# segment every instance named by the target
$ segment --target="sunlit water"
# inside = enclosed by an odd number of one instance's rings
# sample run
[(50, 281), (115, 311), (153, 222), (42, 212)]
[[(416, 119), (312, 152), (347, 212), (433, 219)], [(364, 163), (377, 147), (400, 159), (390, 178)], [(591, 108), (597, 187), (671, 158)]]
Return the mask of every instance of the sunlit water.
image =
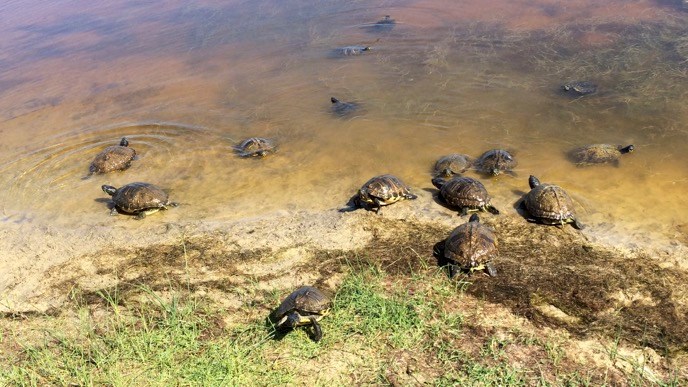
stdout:
[[(279, 210), (325, 210), (341, 207), (362, 183), (377, 174), (394, 173), (416, 190), (430, 189), (430, 168), (438, 156), (458, 152), (476, 156), (491, 148), (506, 148), (518, 158), (517, 176), (481, 177), (497, 205), (507, 213), (527, 187), (528, 174), (562, 186), (575, 198), (586, 232), (610, 243), (667, 244), (688, 223), (688, 103), (688, 13), (680, 9), (681, 2), (661, 1), (441, 1), (317, 2), (296, 0), (167, 2), (150, 5), (127, 2), (100, 3), (76, 0), (7, 2), (0, 6), (0, 219), (5, 223), (51, 223), (74, 230), (130, 218), (110, 219), (101, 185), (145, 181), (164, 187), (181, 206), (156, 217), (172, 223), (192, 219), (230, 220), (266, 215)], [(619, 166), (576, 167), (565, 158), (566, 150), (590, 143), (634, 144), (637, 151), (621, 158)], [(117, 144), (124, 135), (139, 155), (129, 170), (82, 180), (93, 157), (106, 146)], [(231, 147), (251, 135), (271, 138), (279, 145), (278, 153), (263, 159), (239, 159)], [(559, 85), (572, 80), (591, 80), (599, 85), (599, 93), (576, 99), (560, 94)], [(362, 111), (344, 120), (330, 113), (330, 97), (360, 102)], [(332, 58), (333, 47), (370, 44), (374, 50), (359, 57)], [(371, 24), (388, 14), (398, 22), (390, 31), (371, 28)], [(639, 235), (654, 236), (638, 242)]]

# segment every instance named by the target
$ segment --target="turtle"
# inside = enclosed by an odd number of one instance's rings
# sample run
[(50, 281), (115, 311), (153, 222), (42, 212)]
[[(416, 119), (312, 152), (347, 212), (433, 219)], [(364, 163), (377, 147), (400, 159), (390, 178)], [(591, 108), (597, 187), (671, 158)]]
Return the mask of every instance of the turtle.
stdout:
[(519, 164), (508, 151), (501, 149), (493, 149), (485, 152), (475, 161), (474, 166), (480, 172), (496, 176), (503, 172), (515, 176), (513, 169)]
[(537, 177), (531, 175), (529, 178), (529, 185), (531, 189), (523, 198), (518, 206), (526, 215), (526, 219), (531, 222), (537, 222), (549, 225), (563, 225), (569, 223), (575, 228), (580, 230), (584, 227), (576, 218), (572, 200), (565, 190), (557, 185), (541, 183)]
[(312, 338), (316, 342), (320, 341), (323, 335), (318, 321), (330, 312), (331, 302), (329, 298), (317, 288), (310, 286), (302, 286), (294, 291), (284, 299), (274, 313), (274, 317), (278, 329), (291, 329), (299, 326), (312, 325), (314, 330)]
[(359, 208), (362, 207), (366, 208), (373, 207), (376, 213), (379, 213), (381, 207), (387, 205), (403, 200), (408, 199), (412, 200), (418, 197), (411, 193), (408, 187), (396, 176), (389, 174), (376, 176), (367, 181), (359, 190), (357, 194), (354, 198), (354, 205)]
[(379, 20), (373, 24), (367, 27), (373, 32), (377, 32), (390, 31), (395, 27), (396, 23), (395, 19), (392, 19), (390, 15), (385, 15), (384, 18)]
[(595, 93), (597, 90), (597, 85), (589, 81), (575, 81), (562, 85), (561, 88), (564, 92), (564, 93), (576, 96), (581, 96)]
[(613, 163), (618, 166), (619, 157), (623, 154), (626, 154), (634, 151), (634, 145), (629, 145), (624, 147), (623, 145), (599, 144), (593, 144), (572, 150), (569, 155), (572, 160), (578, 165), (584, 165), (606, 163)]
[(348, 46), (338, 47), (334, 49), (331, 56), (336, 57), (340, 57), (359, 56), (373, 49), (369, 46), (355, 45)]
[(117, 188), (109, 185), (102, 185), (102, 190), (112, 197), (114, 205), (111, 211), (111, 215), (116, 215), (120, 212), (136, 215), (138, 219), (142, 219), (151, 214), (169, 207), (175, 207), (179, 204), (170, 201), (167, 193), (153, 184), (138, 182), (133, 182)]
[(242, 141), (239, 145), (235, 146), (234, 148), (238, 155), (242, 157), (264, 157), (270, 153), (276, 152), (276, 147), (274, 143), (270, 140), (265, 138), (257, 137), (252, 137)]
[(432, 178), (432, 184), (440, 190), (438, 195), (441, 200), (449, 206), (459, 208), (459, 215), (465, 215), (471, 212), (482, 211), (486, 211), (496, 215), (500, 213), (490, 202), (491, 199), (484, 185), (478, 180), (468, 177), (455, 177), (449, 180), (440, 177)]
[(88, 177), (94, 174), (103, 174), (118, 170), (124, 170), (130, 167), (132, 161), (136, 156), (136, 151), (132, 148), (129, 147), (129, 143), (126, 137), (123, 137), (118, 145), (113, 146), (109, 146), (99, 153), (90, 164)]
[(463, 154), (449, 154), (438, 159), (434, 166), (434, 172), (435, 176), (450, 177), (464, 172), (473, 165), (474, 160), (468, 156)]
[(473, 214), (467, 223), (462, 224), (455, 228), (450, 234), (447, 239), (435, 245), (435, 252), (443, 265), (448, 265), (450, 279), (454, 277), (458, 269), (471, 273), (475, 271), (484, 270), (489, 276), (493, 277), (497, 275), (497, 271), (492, 261), (499, 255), (497, 238), (492, 230), (481, 223), (478, 214)]
[(332, 104), (331, 106), (332, 112), (336, 115), (340, 117), (344, 117), (349, 115), (357, 111), (360, 107), (358, 103), (354, 102), (344, 102), (332, 96), (330, 100)]

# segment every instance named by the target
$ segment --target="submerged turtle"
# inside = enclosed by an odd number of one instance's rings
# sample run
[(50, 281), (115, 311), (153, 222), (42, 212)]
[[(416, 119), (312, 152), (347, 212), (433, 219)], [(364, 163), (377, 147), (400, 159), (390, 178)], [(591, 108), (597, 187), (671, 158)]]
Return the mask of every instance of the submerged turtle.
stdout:
[(318, 321), (330, 312), (331, 300), (317, 288), (309, 286), (303, 286), (293, 292), (282, 302), (274, 313), (276, 324), (279, 329), (290, 329), (299, 326), (312, 325), (314, 330), (312, 338), (316, 342), (321, 340), (322, 336), (322, 331)]
[(597, 90), (597, 85), (589, 81), (573, 81), (575, 82), (568, 83), (561, 86), (561, 88), (565, 93), (570, 94), (576, 96), (581, 96), (595, 93)]
[(268, 139), (264, 138), (256, 137), (252, 137), (243, 141), (238, 145), (234, 147), (235, 150), (239, 156), (244, 157), (263, 157), (270, 153), (276, 152), (276, 147), (272, 141)]
[(331, 56), (336, 57), (340, 57), (359, 56), (367, 52), (372, 50), (372, 47), (368, 46), (354, 45), (348, 46), (338, 47), (334, 49)]
[(347, 116), (355, 112), (359, 109), (359, 104), (355, 102), (344, 102), (332, 96), (330, 100), (332, 104), (331, 107), (333, 113), (338, 116), (343, 117)]
[(619, 157), (623, 154), (629, 153), (634, 151), (634, 145), (629, 145), (625, 147), (621, 145), (601, 144), (594, 144), (575, 149), (571, 151), (569, 156), (576, 164), (581, 165), (607, 163), (611, 162), (618, 166)]
[(370, 178), (360, 189), (354, 199), (354, 203), (356, 207), (363, 207), (367, 209), (372, 206), (377, 214), (382, 206), (389, 205), (401, 200), (410, 199), (412, 200), (418, 197), (411, 193), (408, 187), (398, 178), (390, 174), (386, 174)]
[(149, 183), (135, 182), (124, 185), (119, 188), (107, 185), (102, 185), (102, 190), (112, 197), (114, 205), (111, 211), (111, 215), (117, 215), (119, 211), (130, 214), (137, 215), (137, 219), (142, 219), (151, 214), (169, 207), (175, 207), (179, 204), (169, 201), (168, 194), (159, 188)]
[(473, 164), (473, 159), (466, 155), (462, 154), (449, 154), (451, 155), (444, 156), (437, 160), (434, 167), (434, 172), (435, 176), (450, 177), (464, 172)]
[(495, 214), (499, 214), (499, 212), (490, 202), (491, 199), (484, 185), (478, 180), (468, 177), (455, 177), (450, 180), (446, 180), (440, 177), (432, 179), (433, 185), (439, 189), (439, 198), (448, 205), (460, 209), (460, 215), (465, 215), (470, 212), (485, 211)]
[(109, 146), (99, 153), (90, 164), (89, 172), (89, 176), (93, 174), (102, 174), (117, 170), (124, 170), (130, 167), (132, 161), (136, 156), (136, 151), (132, 148), (129, 147), (129, 142), (124, 136), (118, 145), (114, 146)]
[(390, 15), (385, 15), (383, 19), (379, 20), (375, 23), (366, 27), (373, 32), (378, 32), (389, 31), (393, 29), (396, 24), (395, 19), (392, 19)]
[(575, 228), (580, 230), (584, 227), (576, 218), (572, 200), (564, 189), (556, 185), (541, 183), (536, 177), (531, 175), (529, 178), (529, 185), (531, 189), (523, 198), (519, 206), (520, 209), (526, 212), (528, 221), (551, 225), (563, 225), (569, 223)]
[(476, 169), (480, 172), (496, 176), (503, 172), (515, 176), (513, 170), (517, 165), (518, 163), (508, 151), (501, 149), (492, 149), (482, 154), (474, 164)]
[(484, 270), (488, 275), (493, 277), (497, 275), (497, 271), (492, 261), (498, 257), (498, 243), (494, 232), (489, 228), (481, 223), (477, 214), (473, 214), (467, 223), (460, 225), (452, 231), (448, 238), (443, 243), (441, 242), (436, 245), (436, 254), (448, 264), (450, 278), (455, 276), (457, 267), (462, 270), (472, 273), (473, 271)]

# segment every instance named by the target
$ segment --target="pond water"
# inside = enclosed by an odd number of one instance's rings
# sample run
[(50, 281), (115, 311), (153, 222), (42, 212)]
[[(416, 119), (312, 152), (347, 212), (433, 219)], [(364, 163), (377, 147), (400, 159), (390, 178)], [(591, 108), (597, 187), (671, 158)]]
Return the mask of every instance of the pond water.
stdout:
[[(688, 12), (681, 9), (682, 1), (514, 1), (496, 0), (321, 1), (283, 0), (168, 2), (160, 3), (22, 0), (0, 4), (0, 218), (4, 224), (50, 224), (74, 230), (110, 223), (102, 184), (118, 185), (143, 180), (166, 188), (181, 206), (147, 221), (226, 220), (263, 216), (281, 210), (326, 210), (341, 207), (361, 184), (376, 174), (395, 173), (418, 192), (430, 188), (430, 168), (439, 156), (457, 152), (477, 156), (491, 148), (511, 150), (519, 162), (515, 175), (490, 178), (467, 172), (485, 183), (496, 205), (506, 213), (528, 187), (529, 174), (562, 186), (573, 196), (587, 233), (614, 244), (634, 246), (672, 243), (675, 238), (685, 241), (688, 217)], [(634, 144), (636, 152), (622, 157), (618, 166), (575, 167), (566, 157), (567, 150), (590, 143)], [(115, 145), (126, 136), (139, 155), (127, 171), (83, 179), (94, 156), (106, 146)], [(246, 137), (269, 137), (279, 145), (278, 153), (263, 159), (236, 158), (231, 148)], [(575, 99), (560, 93), (560, 85), (577, 79), (597, 83), (598, 93)], [(362, 109), (348, 118), (331, 115), (330, 97), (359, 102)], [(332, 55), (333, 48), (352, 45), (373, 46), (361, 56), (339, 58)], [(392, 28), (375, 28), (374, 23), (389, 14), (396, 22)]]

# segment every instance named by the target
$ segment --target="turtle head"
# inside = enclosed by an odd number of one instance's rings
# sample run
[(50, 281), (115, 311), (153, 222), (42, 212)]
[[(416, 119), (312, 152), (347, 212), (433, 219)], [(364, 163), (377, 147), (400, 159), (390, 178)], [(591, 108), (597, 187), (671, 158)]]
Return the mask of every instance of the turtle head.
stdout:
[(473, 213), (469, 219), (469, 222), (480, 222), (480, 221), (479, 217), (477, 213)]
[(529, 185), (531, 189), (532, 189), (540, 185), (540, 183), (539, 179), (532, 175), (530, 175), (529, 180)]
[(357, 198), (359, 204), (364, 203), (373, 203), (373, 200), (371, 199), (367, 189), (363, 188), (361, 188), (358, 193)]
[(361, 51), (371, 51), (372, 49), (372, 47), (368, 46), (364, 47)]
[(491, 170), (491, 174), (494, 176), (496, 176), (500, 174), (500, 170), (497, 168), (492, 168)]
[(127, 139), (125, 138), (127, 137), (123, 137), (121, 140), (119, 145), (124, 147), (128, 147), (129, 145), (129, 143)]
[(277, 324), (278, 327), (282, 329), (289, 328), (293, 328), (297, 326), (301, 320), (301, 316), (295, 311), (291, 311), (293, 312), (287, 314), (287, 315), (283, 316)]
[(441, 189), (444, 185), (446, 182), (444, 178), (440, 176), (439, 176), (432, 179), (432, 183), (436, 188)]
[(335, 104), (340, 102), (337, 98), (333, 97), (331, 97), (331, 101), (334, 105)]
[(102, 185), (102, 190), (109, 195), (112, 196), (116, 193), (117, 189), (115, 187), (108, 185)]
[(633, 145), (629, 145), (620, 149), (619, 148), (620, 153), (624, 154), (629, 153), (634, 151), (634, 147)]

